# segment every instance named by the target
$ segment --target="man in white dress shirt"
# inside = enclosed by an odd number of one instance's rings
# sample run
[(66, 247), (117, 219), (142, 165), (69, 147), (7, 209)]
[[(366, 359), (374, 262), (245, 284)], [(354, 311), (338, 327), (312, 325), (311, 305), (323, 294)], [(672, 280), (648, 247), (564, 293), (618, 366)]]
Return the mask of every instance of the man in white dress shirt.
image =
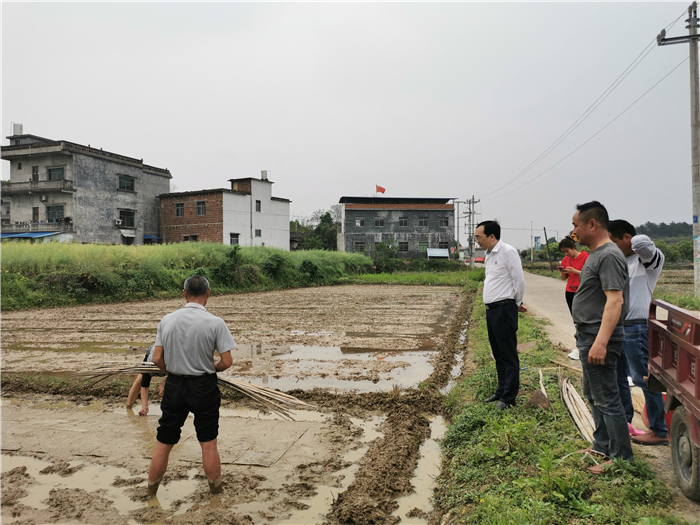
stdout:
[(478, 224), (475, 233), (475, 240), (483, 248), (487, 250), (485, 260), (486, 274), (483, 290), (483, 301), (486, 307), (486, 315), (488, 335), (496, 365), (498, 380), (497, 391), (484, 402), (497, 402), (495, 409), (502, 410), (513, 406), (519, 389), (519, 376), (520, 366), (517, 349), (518, 312), (527, 311), (523, 304), (525, 285), (521, 261), (517, 249), (500, 241), (501, 228), (497, 221), (485, 221)]

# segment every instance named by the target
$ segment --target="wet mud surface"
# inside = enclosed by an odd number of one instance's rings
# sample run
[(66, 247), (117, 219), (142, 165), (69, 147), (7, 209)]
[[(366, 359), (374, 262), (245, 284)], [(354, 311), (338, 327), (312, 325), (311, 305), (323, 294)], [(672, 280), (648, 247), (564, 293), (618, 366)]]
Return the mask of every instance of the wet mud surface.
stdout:
[[(316, 406), (314, 411), (295, 411), (295, 421), (283, 421), (244, 400), (224, 401), (218, 441), (225, 487), (223, 495), (211, 496), (201, 466), (201, 453), (190, 418), (185, 424), (180, 443), (174, 448), (157, 499), (145, 498), (146, 475), (160, 414), (157, 395), (152, 387), (150, 411), (146, 418), (124, 408), (126, 390), (122, 399), (2, 390), (2, 523), (234, 523), (428, 523), (433, 480), (439, 474), (440, 456), (438, 440), (444, 430), (439, 393), (458, 375), (466, 320), (471, 312), (471, 297), (450, 287), (347, 286), (212, 297), (207, 309), (225, 319), (238, 343), (230, 376), (286, 391)], [(71, 372), (88, 369), (106, 361), (138, 362), (153, 339), (159, 318), (182, 305), (182, 300), (94, 306), (2, 314), (2, 373)]]

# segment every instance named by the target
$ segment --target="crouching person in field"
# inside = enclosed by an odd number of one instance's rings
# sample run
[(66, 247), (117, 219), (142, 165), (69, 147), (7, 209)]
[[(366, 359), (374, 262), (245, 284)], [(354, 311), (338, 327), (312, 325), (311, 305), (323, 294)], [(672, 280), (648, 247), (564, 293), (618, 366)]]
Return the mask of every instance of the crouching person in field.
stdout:
[[(202, 451), (203, 468), (208, 480), (211, 494), (222, 493), (221, 465), (217, 444), (220, 397), (216, 372), (228, 369), (232, 363), (231, 350), (237, 346), (224, 320), (209, 313), (205, 307), (210, 295), (210, 287), (207, 278), (195, 275), (185, 281), (183, 293), (186, 301), (184, 307), (163, 317), (158, 326), (153, 361), (159, 368), (168, 374), (161, 405), (162, 416), (159, 421), (156, 447), (152, 457), (148, 478), (148, 496), (155, 496), (162, 478), (167, 468), (170, 451), (180, 438), (181, 429), (189, 413), (193, 412), (195, 429)], [(222, 358), (215, 365), (214, 354), (216, 349)]]

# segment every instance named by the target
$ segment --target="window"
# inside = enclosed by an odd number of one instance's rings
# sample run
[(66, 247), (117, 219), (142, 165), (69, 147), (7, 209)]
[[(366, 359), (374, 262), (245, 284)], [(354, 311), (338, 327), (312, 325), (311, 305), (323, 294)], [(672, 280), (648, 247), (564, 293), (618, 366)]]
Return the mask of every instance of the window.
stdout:
[(438, 226), (441, 227), (446, 227), (449, 225), (449, 221), (448, 218), (444, 217), (438, 219)]
[(22, 142), (18, 139), (14, 139), (13, 141), (13, 145), (20, 145), (21, 143)]
[(398, 243), (399, 251), (400, 252), (408, 252), (409, 248), (409, 243), (405, 241), (401, 241)]
[(230, 233), (230, 245), (239, 245), (239, 240), (240, 234), (236, 233)]
[(374, 223), (375, 227), (383, 227), (384, 225), (384, 218), (382, 217), (375, 217), (374, 219)]
[(206, 207), (206, 201), (197, 201), (196, 203), (197, 215), (199, 216), (203, 216), (205, 215)]
[(438, 248), (441, 249), (449, 249), (449, 244), (451, 244), (447, 241), (443, 241), (438, 243)]
[(189, 236), (183, 236), (183, 241), (185, 242), (189, 242), (190, 238)]
[(377, 251), (379, 247), (379, 242), (374, 242), (374, 247), (375, 251)]
[(356, 217), (355, 220), (355, 226), (358, 227), (364, 227), (364, 217)]
[(184, 203), (176, 203), (175, 206), (175, 216), (178, 217), (183, 217), (184, 215)]
[(32, 166), (32, 181), (39, 181), (39, 166)]
[(64, 205), (54, 205), (52, 206), (47, 206), (47, 218), (49, 222), (54, 222), (58, 219), (64, 217)]
[(399, 217), (399, 227), (407, 227), (408, 225), (408, 218), (406, 217)]
[(198, 240), (198, 235), (190, 235), (190, 241), (195, 242), (199, 241)]
[(354, 245), (354, 250), (357, 252), (361, 252), (365, 250), (365, 242), (355, 242)]
[(64, 170), (63, 166), (58, 168), (48, 168), (48, 180), (51, 181), (59, 180), (63, 180), (64, 176)]
[(255, 232), (255, 237), (261, 237), (262, 235), (262, 230), (260, 229), (256, 229)]
[(421, 227), (427, 227), (428, 225), (428, 219), (426, 218), (419, 218), (418, 221), (418, 226)]
[(119, 210), (119, 219), (121, 219), (121, 227), (134, 228), (135, 226), (135, 211), (127, 210)]
[(261, 212), (261, 202), (260, 200), (256, 200), (255, 209), (256, 207), (256, 212)]
[(18, 170), (22, 170), (22, 163), (20, 162), (17, 163), (17, 168)]
[(418, 251), (421, 252), (426, 252), (428, 248), (429, 243), (426, 241), (420, 241), (419, 244)]
[(127, 176), (119, 175), (119, 187), (118, 185), (119, 190), (134, 191), (134, 178)]

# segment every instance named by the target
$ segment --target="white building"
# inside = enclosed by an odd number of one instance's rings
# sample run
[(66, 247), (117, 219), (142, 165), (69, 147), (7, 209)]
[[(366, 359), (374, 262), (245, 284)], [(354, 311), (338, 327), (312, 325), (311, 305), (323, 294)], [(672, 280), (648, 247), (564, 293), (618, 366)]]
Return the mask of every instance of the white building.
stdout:
[(268, 178), (268, 171), (262, 171), (261, 179), (247, 178), (230, 179), (231, 189), (215, 189), (163, 194), (159, 196), (160, 203), (161, 236), (166, 243), (176, 242), (201, 241), (247, 246), (266, 246), (290, 250), (289, 217), (290, 200), (272, 196), (272, 182)]

